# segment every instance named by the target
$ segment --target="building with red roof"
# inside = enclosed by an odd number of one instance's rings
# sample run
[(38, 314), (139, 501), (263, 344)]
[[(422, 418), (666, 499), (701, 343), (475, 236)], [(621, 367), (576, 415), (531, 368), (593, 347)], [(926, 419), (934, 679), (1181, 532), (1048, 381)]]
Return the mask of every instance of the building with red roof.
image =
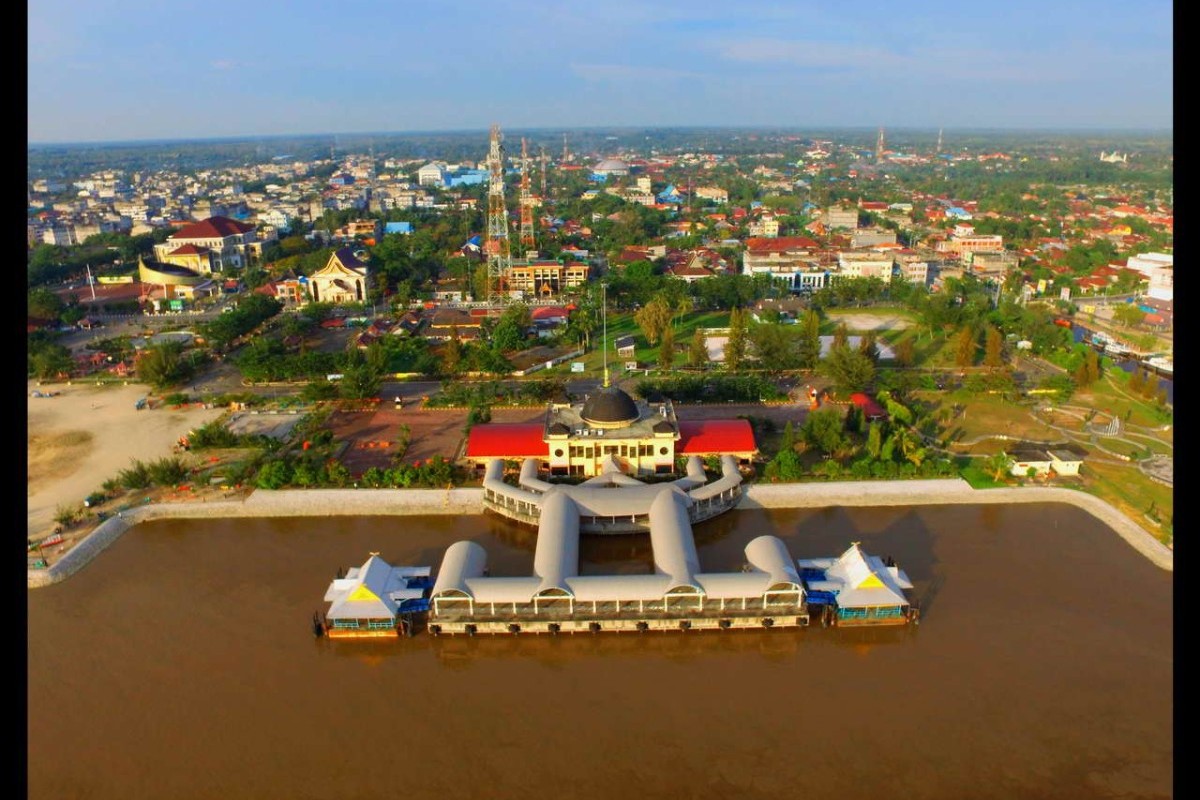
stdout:
[(263, 242), (258, 241), (255, 226), (225, 217), (217, 216), (197, 222), (184, 225), (164, 242), (155, 246), (155, 260), (164, 263), (173, 263), (203, 273), (219, 272), (228, 269), (243, 269), (261, 259)]
[(888, 420), (888, 413), (874, 400), (862, 392), (854, 393), (850, 396), (851, 403), (862, 410), (865, 419), (869, 422), (879, 420)]
[(590, 477), (615, 468), (629, 475), (673, 474), (677, 456), (731, 455), (746, 464), (758, 453), (752, 429), (747, 420), (679, 421), (669, 398), (654, 398), (637, 401), (620, 389), (606, 386), (590, 394), (582, 404), (548, 403), (543, 422), (520, 424), (487, 423), (471, 427), (464, 458), (480, 470), (492, 459), (515, 460), (534, 457), (545, 461), (550, 474)]

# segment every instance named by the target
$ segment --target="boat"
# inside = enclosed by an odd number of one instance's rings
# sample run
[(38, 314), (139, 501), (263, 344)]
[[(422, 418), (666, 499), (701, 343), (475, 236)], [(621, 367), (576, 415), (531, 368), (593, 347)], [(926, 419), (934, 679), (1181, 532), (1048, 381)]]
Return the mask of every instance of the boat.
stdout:
[(1133, 351), (1125, 345), (1114, 340), (1109, 340), (1104, 347), (1104, 352), (1108, 355), (1116, 357), (1120, 357), (1132, 355)]
[(1152, 369), (1160, 375), (1173, 376), (1173, 358), (1169, 356), (1155, 356), (1145, 359), (1142, 363)]

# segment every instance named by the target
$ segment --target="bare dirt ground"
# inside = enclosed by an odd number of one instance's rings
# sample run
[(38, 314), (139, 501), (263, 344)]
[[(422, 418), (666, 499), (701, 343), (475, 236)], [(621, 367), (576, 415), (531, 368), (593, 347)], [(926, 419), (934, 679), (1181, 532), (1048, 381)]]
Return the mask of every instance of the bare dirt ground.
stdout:
[[(136, 400), (147, 395), (147, 387), (139, 384), (99, 386), (79, 383), (38, 386), (34, 381), (27, 382), (27, 525), (29, 537), (47, 535), (55, 526), (54, 517), (60, 507), (80, 507), (87, 496), (136, 460), (147, 462), (172, 455), (172, 447), (185, 433), (219, 416), (223, 410), (193, 406), (177, 409), (169, 407), (136, 410)], [(59, 392), (56, 396), (39, 398), (30, 396), (34, 390)]]
[(896, 330), (905, 329), (913, 326), (913, 321), (905, 317), (889, 313), (871, 313), (867, 312), (843, 313), (830, 312), (830, 319), (845, 323), (848, 330), (854, 331), (877, 330)]

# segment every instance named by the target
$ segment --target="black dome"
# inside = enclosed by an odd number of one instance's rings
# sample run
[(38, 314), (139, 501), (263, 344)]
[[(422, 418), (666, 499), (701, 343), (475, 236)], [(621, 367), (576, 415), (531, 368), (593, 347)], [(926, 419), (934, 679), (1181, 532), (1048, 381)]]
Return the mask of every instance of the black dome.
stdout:
[(584, 421), (599, 424), (631, 423), (639, 419), (640, 413), (636, 404), (629, 394), (618, 388), (610, 387), (601, 389), (589, 396), (582, 409), (581, 416)]

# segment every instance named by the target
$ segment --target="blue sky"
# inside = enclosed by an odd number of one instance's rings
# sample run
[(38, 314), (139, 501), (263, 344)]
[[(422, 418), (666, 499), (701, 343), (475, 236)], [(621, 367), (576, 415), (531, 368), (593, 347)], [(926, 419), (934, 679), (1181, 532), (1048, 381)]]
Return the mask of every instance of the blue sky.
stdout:
[(956, 2), (770, 2), (691, 0), (515, 0), (422, 2), (226, 0), (37, 0), (28, 4), (28, 140), (32, 142), (129, 140), (465, 129), (624, 126), (683, 126), (1170, 129), (1172, 125), (1172, 4), (1158, 0), (1070, 2), (1010, 0), (989, 4)]

